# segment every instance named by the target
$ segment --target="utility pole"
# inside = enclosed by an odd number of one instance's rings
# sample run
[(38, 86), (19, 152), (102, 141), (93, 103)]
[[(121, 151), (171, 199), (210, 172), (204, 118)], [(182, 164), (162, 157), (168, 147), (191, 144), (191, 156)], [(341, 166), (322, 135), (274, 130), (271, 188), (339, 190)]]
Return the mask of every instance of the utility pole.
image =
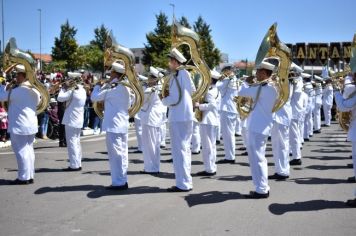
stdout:
[(40, 68), (39, 68), (41, 72), (42, 70), (42, 32), (41, 32), (42, 30), (42, 26), (41, 25), (42, 21), (41, 17), (42, 19), (41, 15), (42, 11), (41, 9), (38, 9), (39, 13), (39, 34), (40, 42), (39, 40), (40, 44)]
[(5, 41), (4, 36), (5, 32), (4, 23), (4, 0), (1, 0), (2, 10), (2, 51), (4, 54), (4, 46), (5, 44), (4, 39)]

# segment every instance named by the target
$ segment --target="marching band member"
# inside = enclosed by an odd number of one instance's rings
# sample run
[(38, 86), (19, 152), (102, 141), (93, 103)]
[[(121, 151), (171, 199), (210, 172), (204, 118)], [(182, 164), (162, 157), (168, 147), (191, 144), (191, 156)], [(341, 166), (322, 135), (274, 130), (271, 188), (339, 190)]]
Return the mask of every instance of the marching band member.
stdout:
[[(139, 112), (135, 114), (134, 118), (135, 130), (137, 141), (137, 150), (132, 153), (142, 153), (142, 121), (141, 123), (142, 110), (139, 111)], [(148, 79), (145, 76), (139, 75), (138, 75), (139, 80), (142, 84), (143, 82), (144, 81)], [(143, 86), (143, 90), (145, 90), (145, 86)]]
[[(63, 125), (65, 125), (65, 132), (66, 136), (67, 146), (69, 161), (69, 167), (64, 171), (80, 171), (82, 168), (81, 164), (82, 154), (81, 146), (80, 141), (81, 128), (83, 127), (84, 117), (84, 106), (87, 98), (86, 91), (81, 84), (75, 84), (74, 79), (81, 78), (81, 73), (68, 72), (68, 77), (69, 79), (60, 90), (57, 99), (60, 102), (66, 102), (66, 107), (62, 122)], [(69, 88), (74, 85), (74, 88)]]
[(292, 116), (290, 125), (289, 130), (290, 151), (292, 155), (292, 159), (289, 164), (292, 165), (302, 165), (301, 157), (302, 159), (301, 148), (302, 140), (301, 125), (304, 121), (303, 92), (303, 80), (301, 76), (303, 69), (292, 62), (291, 70), (293, 75), (292, 79), (293, 87), (291, 90), (292, 95), (290, 103), (292, 110)]
[(231, 163), (235, 163), (235, 130), (236, 122), (238, 114), (237, 110), (236, 105), (233, 99), (238, 95), (237, 79), (232, 70), (232, 64), (224, 64), (222, 68), (222, 73), (225, 75), (221, 79), (216, 85), (221, 95), (221, 107), (220, 120), (221, 130), (223, 141), (225, 154), (225, 158), (217, 162), (218, 164)]
[[(352, 144), (352, 155), (354, 170), (354, 175), (356, 178), (356, 123), (356, 90), (350, 94), (347, 94), (348, 98), (345, 99), (336, 86), (335, 88), (336, 92), (335, 93), (335, 100), (339, 111), (344, 112), (351, 111), (352, 115), (351, 116), (350, 124), (348, 134), (348, 140), (353, 143)], [(352, 207), (356, 207), (356, 190), (356, 188), (354, 193), (355, 199), (351, 200), (348, 200), (346, 203), (347, 205)], [(356, 82), (356, 71), (353, 71), (353, 81)], [(353, 178), (353, 182), (355, 182), (355, 178)]]
[(127, 87), (120, 83), (124, 79), (125, 67), (122, 65), (116, 62), (112, 64), (111, 75), (111, 81), (102, 87), (99, 84), (95, 86), (91, 95), (92, 102), (100, 101), (104, 101), (105, 110), (102, 128), (106, 133), (106, 145), (107, 147), (111, 173), (112, 185), (106, 188), (110, 190), (124, 190), (128, 189), (127, 173), (128, 165), (128, 138), (129, 116), (128, 112), (130, 105), (130, 92)]
[(331, 118), (332, 118), (331, 114), (331, 110), (333, 105), (333, 91), (332, 82), (331, 78), (327, 77), (325, 79), (325, 86), (323, 90), (322, 98), (322, 102), (324, 117), (324, 126), (329, 127), (331, 123)]
[(173, 164), (176, 181), (176, 185), (166, 190), (170, 192), (184, 192), (191, 191), (193, 187), (191, 172), (191, 152), (190, 147), (192, 135), (194, 114), (193, 110), (192, 97), (193, 92), (195, 92), (195, 87), (188, 73), (185, 69), (179, 69), (177, 68), (187, 61), (185, 57), (175, 48), (171, 50), (169, 56), (169, 64), (170, 70), (175, 74), (172, 74), (169, 84), (169, 93), (162, 101), (164, 105), (169, 106), (169, 126), (171, 141)]
[(261, 83), (256, 86), (249, 86), (243, 84), (239, 93), (240, 96), (248, 97), (252, 98), (255, 104), (253, 109), (247, 118), (248, 136), (247, 148), (253, 182), (255, 186), (255, 191), (251, 191), (249, 195), (246, 195), (247, 198), (252, 198), (257, 199), (269, 197), (269, 192), (270, 188), (268, 184), (268, 169), (267, 160), (265, 156), (265, 152), (268, 136), (271, 130), (273, 121), (273, 115), (272, 110), (278, 94), (275, 87), (267, 81), (272, 78), (271, 77), (275, 67), (273, 64), (264, 61), (256, 67), (257, 70), (256, 75), (257, 81)]
[(314, 133), (321, 133), (321, 112), (322, 100), (322, 96), (323, 92), (321, 82), (322, 84), (322, 78), (318, 76), (315, 75), (314, 77), (315, 83), (315, 106), (313, 111), (314, 121)]
[(202, 112), (202, 120), (200, 123), (200, 130), (202, 145), (202, 154), (205, 171), (198, 172), (196, 176), (212, 176), (216, 175), (216, 138), (217, 126), (219, 122), (218, 117), (217, 104), (217, 100), (219, 97), (219, 92), (216, 87), (216, 83), (221, 76), (217, 71), (211, 71), (212, 81), (211, 85), (207, 93), (204, 98), (204, 103), (201, 104), (197, 103), (194, 106)]
[(193, 125), (193, 129), (191, 145), (191, 151), (193, 155), (197, 155), (200, 154), (201, 146), (200, 126), (200, 125), (196, 118), (194, 116)]
[(313, 101), (314, 103), (314, 90), (313, 86), (311, 82), (311, 75), (307, 74), (304, 74), (305, 83), (304, 84), (304, 91), (306, 94), (308, 98), (308, 101), (305, 113), (304, 122), (304, 132), (303, 130), (304, 137), (304, 141), (309, 141), (309, 139), (313, 130), (313, 116), (312, 114), (314, 106)]
[(141, 119), (142, 127), (142, 144), (144, 164), (144, 170), (142, 173), (154, 174), (158, 174), (160, 171), (160, 156), (161, 128), (163, 120), (161, 106), (162, 103), (159, 97), (159, 91), (156, 86), (159, 78), (163, 76), (155, 67), (150, 67), (150, 75), (147, 82), (148, 86), (145, 91), (145, 100), (142, 109)]
[(19, 64), (15, 67), (16, 71), (16, 84), (12, 88), (10, 83), (4, 90), (0, 91), (0, 101), (8, 101), (9, 106), (8, 111), (9, 123), (8, 128), (8, 132), (10, 135), (12, 147), (17, 160), (18, 170), (17, 179), (9, 183), (13, 185), (22, 185), (34, 183), (34, 171), (35, 155), (33, 145), (35, 135), (38, 131), (38, 123), (36, 113), (36, 109), (40, 99), (40, 94), (37, 90), (33, 89), (30, 83), (26, 77), (26, 71), (24, 66)]

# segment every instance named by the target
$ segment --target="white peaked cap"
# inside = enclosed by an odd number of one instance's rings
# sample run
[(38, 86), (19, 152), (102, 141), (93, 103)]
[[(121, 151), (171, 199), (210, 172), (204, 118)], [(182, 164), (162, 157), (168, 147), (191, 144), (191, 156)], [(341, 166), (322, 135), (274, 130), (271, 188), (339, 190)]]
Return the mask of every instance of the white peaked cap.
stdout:
[(57, 102), (55, 98), (50, 98), (50, 103), (56, 103)]
[(179, 52), (177, 48), (173, 48), (168, 55), (168, 56), (177, 60), (178, 62), (183, 63), (187, 61), (187, 60), (180, 51)]
[(69, 78), (77, 78), (82, 76), (82, 74), (78, 72), (69, 72), (67, 73)]
[(312, 76), (310, 74), (306, 73), (301, 73), (302, 78), (309, 78)]
[(314, 80), (319, 82), (323, 81), (323, 78), (317, 75), (314, 75)]
[(159, 70), (152, 66), (150, 66), (150, 74), (157, 78), (159, 78), (163, 77), (163, 75)]
[(26, 70), (24, 65), (20, 64), (19, 64), (15, 66), (16, 70), (16, 72), (19, 72), (26, 73)]
[(112, 70), (118, 73), (123, 74), (125, 73), (125, 68), (122, 64), (115, 62), (113, 63), (112, 64)]
[(147, 77), (139, 74), (138, 77), (140, 81), (146, 81), (149, 79)]
[(215, 70), (211, 70), (211, 77), (214, 79), (219, 79), (221, 76), (221, 74)]
[(256, 67), (257, 71), (259, 69), (263, 69), (273, 71), (275, 70), (275, 66), (272, 64), (268, 62), (264, 61), (263, 61), (258, 65)]
[(295, 72), (298, 73), (302, 73), (304, 70), (299, 66), (293, 62), (291, 64), (290, 70)]
[(222, 63), (220, 66), (221, 70), (224, 70), (225, 68), (232, 67), (235, 65), (231, 63)]

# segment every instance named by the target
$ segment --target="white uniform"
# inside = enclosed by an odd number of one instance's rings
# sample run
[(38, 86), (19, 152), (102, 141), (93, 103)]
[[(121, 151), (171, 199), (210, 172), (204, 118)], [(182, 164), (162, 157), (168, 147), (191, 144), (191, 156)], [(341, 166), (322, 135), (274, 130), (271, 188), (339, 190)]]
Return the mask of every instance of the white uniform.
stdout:
[(84, 107), (86, 100), (87, 95), (85, 90), (82, 85), (76, 85), (79, 87), (76, 89), (67, 91), (63, 89), (61, 89), (58, 95), (57, 100), (60, 102), (66, 102), (67, 106), (62, 120), (62, 124), (65, 125), (65, 131), (67, 143), (68, 155), (70, 163), (70, 168), (75, 169), (81, 167), (82, 151), (80, 141), (80, 135), (84, 120)]
[(322, 84), (317, 84), (315, 91), (315, 104), (313, 113), (314, 117), (314, 130), (320, 130), (321, 128), (321, 115), (322, 97), (323, 91), (321, 85)]
[[(179, 70), (175, 76), (171, 75), (171, 79), (169, 85), (169, 95), (162, 100), (163, 104), (169, 107), (169, 118), (168, 116), (170, 130), (172, 153), (173, 163), (176, 180), (176, 187), (183, 190), (187, 190), (192, 189), (193, 186), (191, 174), (191, 152), (190, 148), (193, 126), (193, 120), (194, 116), (192, 100), (192, 95), (195, 90), (195, 87), (187, 71), (185, 70)], [(181, 90), (181, 99), (179, 102), (179, 86)]]
[(238, 114), (235, 102), (233, 101), (234, 97), (238, 95), (237, 79), (235, 76), (231, 79), (227, 78), (221, 81), (218, 81), (216, 85), (221, 95), (220, 119), (221, 131), (224, 145), (225, 157), (226, 160), (235, 160), (235, 128)]
[(303, 123), (304, 115), (303, 116), (304, 111), (303, 102), (303, 85), (302, 78), (300, 77), (299, 76), (297, 80), (296, 78), (293, 85), (293, 89), (291, 91), (292, 95), (290, 104), (291, 104), (292, 111), (292, 115), (291, 122), (289, 130), (290, 152), (292, 153), (292, 158), (295, 159), (301, 159), (301, 156), (302, 158), (300, 147), (301, 149), (301, 123)]
[(38, 131), (38, 125), (36, 113), (36, 109), (40, 99), (40, 95), (38, 91), (34, 89), (32, 89), (30, 83), (26, 81), (19, 86), (12, 89), (11, 92), (4, 89), (0, 92), (0, 101), (9, 101), (8, 120), (9, 120), (8, 133), (10, 133), (12, 148), (16, 156), (18, 168), (18, 179), (22, 181), (33, 179), (35, 170), (34, 168), (35, 156), (33, 146), (35, 135)]
[(331, 84), (327, 84), (323, 90), (322, 102), (324, 117), (324, 124), (328, 126), (330, 126), (331, 122), (331, 110), (333, 103), (333, 88)]
[[(270, 188), (268, 184), (268, 169), (267, 160), (265, 157), (265, 152), (268, 135), (270, 134), (273, 122), (273, 115), (272, 110), (277, 97), (277, 92), (273, 85), (267, 84), (263, 86), (251, 86), (249, 87), (245, 84), (243, 84), (238, 95), (252, 98), (255, 102), (254, 108), (247, 119), (247, 138), (248, 136), (247, 148), (253, 182), (257, 193), (264, 194), (268, 193)], [(260, 96), (256, 103), (257, 94), (260, 88)]]
[(205, 172), (212, 173), (216, 172), (216, 135), (218, 123), (219, 123), (217, 107), (217, 100), (219, 97), (219, 93), (215, 85), (212, 85), (206, 95), (204, 99), (204, 103), (199, 105), (199, 110), (201, 110), (203, 114), (202, 120), (200, 124), (200, 130), (202, 145), (202, 155), (204, 164)]
[[(94, 87), (91, 97), (92, 101), (104, 101), (105, 111), (102, 126), (103, 131), (106, 131), (106, 142), (111, 172), (112, 186), (122, 186), (127, 183), (128, 153), (127, 139), (129, 123), (129, 117), (128, 110), (130, 106), (130, 94), (129, 89), (125, 86), (119, 84), (115, 87), (107, 89), (101, 89), (99, 85)], [(116, 78), (111, 82), (117, 82)]]
[(138, 151), (142, 151), (142, 126), (141, 119), (142, 111), (140, 110), (134, 117), (135, 129), (137, 140), (137, 149)]
[[(343, 111), (341, 112), (351, 111), (352, 114), (351, 119), (350, 125), (348, 133), (348, 140), (353, 143), (352, 144), (352, 154), (354, 170), (354, 175), (356, 178), (356, 94), (354, 94), (351, 98), (347, 99), (344, 99), (342, 94), (339, 91), (335, 92), (335, 99), (337, 106), (338, 110)], [(355, 192), (355, 197), (356, 195), (356, 190)]]
[(303, 107), (301, 115), (302, 115), (300, 122), (300, 143), (303, 144), (304, 142), (304, 133), (305, 127), (304, 129), (305, 123), (305, 118), (308, 106), (309, 97), (308, 94), (303, 91), (301, 95), (302, 99), (302, 107)]
[(200, 125), (198, 121), (194, 117), (193, 124), (193, 130), (191, 144), (191, 149), (192, 153), (200, 153), (201, 147), (201, 142), (200, 129)]
[(305, 92), (308, 96), (308, 100), (307, 107), (305, 112), (304, 129), (304, 139), (309, 139), (309, 136), (312, 135), (313, 129), (313, 118), (314, 100), (314, 90), (312, 85), (310, 84), (312, 83), (306, 83), (305, 86)]
[[(290, 97), (283, 107), (276, 112), (275, 111), (273, 126), (271, 132), (272, 149), (275, 165), (275, 173), (284, 176), (289, 176), (290, 172), (289, 157), (289, 129), (291, 124), (292, 114), (292, 109), (290, 101), (292, 92), (290, 93)], [(290, 87), (290, 92), (292, 89)]]
[(163, 121), (161, 106), (161, 101), (158, 94), (158, 91), (153, 88), (147, 88), (145, 91), (145, 101), (142, 107), (141, 121), (142, 127), (142, 145), (144, 164), (144, 172), (154, 172), (156, 173), (160, 171), (160, 151), (161, 133), (160, 129), (162, 125)]

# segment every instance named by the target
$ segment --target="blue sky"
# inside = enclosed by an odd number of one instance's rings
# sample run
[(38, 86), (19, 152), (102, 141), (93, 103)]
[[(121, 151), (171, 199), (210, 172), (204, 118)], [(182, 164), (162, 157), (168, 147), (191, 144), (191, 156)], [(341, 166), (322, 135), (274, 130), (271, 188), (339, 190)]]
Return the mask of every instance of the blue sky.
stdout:
[(193, 23), (200, 14), (211, 25), (212, 33), (216, 46), (224, 52), (228, 53), (231, 60), (236, 60), (244, 58), (254, 59), (261, 40), (270, 25), (278, 21), (278, 33), (281, 40), (285, 42), (329, 42), (350, 41), (356, 31), (356, 0), (350, 0), (301, 0), (297, 1), (285, 0), (273, 0), (267, 1), (259, 0), (221, 0), (217, 1), (207, 0), (115, 0), (27, 0), (4, 0), (5, 30), (5, 42), (11, 37), (16, 37), (19, 47), (23, 49), (29, 49), (35, 52), (39, 52), (39, 17), (38, 8), (42, 8), (42, 51), (50, 53), (54, 41), (54, 37), (59, 35), (60, 25), (67, 20), (78, 29), (76, 38), (80, 44), (87, 44), (93, 37), (93, 29), (103, 23), (109, 28), (113, 30), (114, 34), (120, 43), (128, 47), (142, 47), (146, 41), (145, 34), (155, 28), (155, 14), (163, 11), (171, 17), (172, 13), (170, 3), (176, 4), (176, 17), (184, 15)]

